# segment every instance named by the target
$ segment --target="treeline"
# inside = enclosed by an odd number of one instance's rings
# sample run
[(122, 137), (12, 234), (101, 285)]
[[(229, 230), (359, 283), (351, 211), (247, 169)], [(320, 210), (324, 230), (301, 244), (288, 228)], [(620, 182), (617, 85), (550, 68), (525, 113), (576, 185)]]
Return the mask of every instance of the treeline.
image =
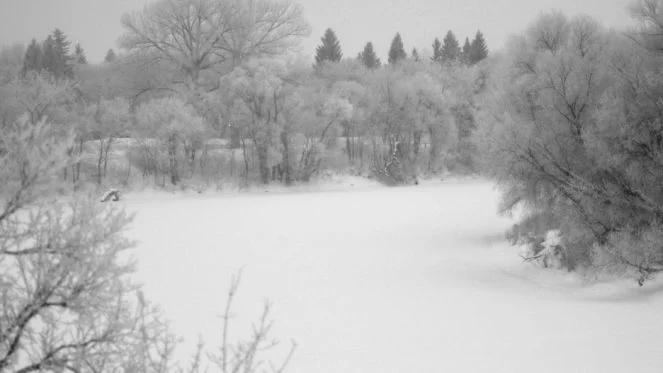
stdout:
[[(466, 65), (475, 65), (488, 57), (488, 48), (482, 32), (478, 30), (472, 42), (467, 37), (462, 49), (453, 31), (449, 30), (444, 39), (443, 43), (437, 38), (433, 41), (431, 61), (443, 64), (458, 63)], [(321, 39), (321, 43), (316, 50), (315, 61), (318, 66), (326, 62), (340, 62), (343, 56), (341, 44), (333, 30), (328, 28)], [(392, 40), (388, 54), (388, 63), (392, 65), (408, 58), (401, 35), (398, 32)], [(382, 66), (382, 61), (377, 56), (372, 42), (368, 42), (362, 51), (357, 55), (357, 59), (368, 69), (374, 69)], [(414, 47), (408, 57), (417, 62), (421, 62), (420, 52)]]
[[(369, 42), (359, 58), (344, 59), (340, 44), (332, 30), (327, 30), (317, 51), (315, 66), (288, 56), (293, 47), (310, 32), (299, 5), (288, 2), (268, 2), (252, 10), (230, 1), (189, 1), (180, 3), (161, 1), (121, 19), (126, 31), (121, 39), (122, 54), (109, 50), (103, 64), (89, 65), (80, 44), (70, 51), (70, 43), (62, 31), (56, 30), (40, 44), (34, 39), (25, 52), (20, 73), (1, 88), (6, 98), (0, 106), (7, 124), (26, 112), (33, 124), (45, 119), (61, 132), (73, 131), (76, 143), (68, 150), (76, 164), (62, 172), (62, 178), (77, 185), (89, 182), (105, 185), (141, 183), (206, 186), (279, 182), (287, 185), (306, 181), (325, 173), (349, 173), (372, 177), (390, 185), (413, 183), (418, 176), (450, 172), (475, 172), (474, 150), (469, 138), (475, 126), (472, 112), (484, 73), (475, 65), (487, 56), (487, 47), (480, 31), (463, 52), (450, 31), (436, 55), (422, 60), (415, 49), (408, 57), (399, 33), (393, 40), (388, 63), (383, 69)], [(265, 27), (265, 22), (276, 22), (273, 27)], [(220, 31), (228, 37), (217, 38)]]
[(73, 65), (78, 64), (87, 64), (87, 59), (84, 51), (80, 44), (76, 44), (74, 50), (70, 52), (70, 47), (71, 43), (60, 29), (55, 29), (43, 42), (39, 43), (34, 38), (27, 48), (21, 72), (24, 77), (30, 71), (39, 73), (45, 72), (55, 79), (73, 79)]
[(510, 233), (513, 242), (529, 246), (526, 259), (573, 270), (601, 268), (622, 271), (636, 276), (641, 284), (663, 269), (663, 113), (661, 107), (663, 92), (663, 47), (663, 4), (659, 1), (638, 1), (631, 8), (640, 27), (625, 34), (607, 30), (589, 17), (569, 18), (558, 12), (545, 14), (509, 44), (499, 58), (494, 60), (491, 74), (478, 116), (477, 144), (484, 154), (484, 172), (498, 180), (504, 192), (503, 211), (521, 210), (523, 217)]

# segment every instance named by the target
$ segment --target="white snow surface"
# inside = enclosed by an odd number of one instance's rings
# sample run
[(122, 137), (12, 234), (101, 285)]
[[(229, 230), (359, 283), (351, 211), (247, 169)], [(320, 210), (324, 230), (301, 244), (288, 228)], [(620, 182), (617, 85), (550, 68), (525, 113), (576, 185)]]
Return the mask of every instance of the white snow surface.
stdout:
[(357, 180), (321, 187), (220, 194), (176, 194), (148, 192), (129, 194), (120, 203), (137, 214), (128, 235), (139, 242), (134, 253), (138, 263), (137, 279), (144, 284), (147, 296), (161, 306), (176, 333), (184, 337), (179, 356), (188, 360), (199, 335), (205, 340), (208, 352), (215, 352), (221, 340), (221, 315), (231, 275), (243, 267), (243, 280), (238, 293), (231, 333), (233, 338), (247, 335), (266, 297), (273, 303), (274, 334), (283, 342), (275, 354), (285, 356), (290, 338), (299, 345), (287, 372), (663, 372), (663, 281), (657, 280), (640, 289), (633, 280), (591, 281), (562, 271), (546, 270), (520, 261), (518, 249), (505, 242), (504, 231), (514, 222), (496, 214), (498, 193), (490, 182), (474, 179), (426, 182), (418, 186), (387, 188)]

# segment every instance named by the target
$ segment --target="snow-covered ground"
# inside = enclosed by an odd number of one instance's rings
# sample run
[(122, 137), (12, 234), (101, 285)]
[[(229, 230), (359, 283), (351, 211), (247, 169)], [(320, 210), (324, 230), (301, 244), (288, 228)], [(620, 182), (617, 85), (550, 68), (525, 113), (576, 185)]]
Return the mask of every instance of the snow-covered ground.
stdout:
[(663, 282), (655, 281), (640, 289), (632, 280), (591, 284), (571, 274), (543, 270), (520, 261), (516, 249), (505, 242), (503, 233), (512, 221), (496, 214), (497, 193), (488, 181), (458, 180), (399, 188), (384, 188), (364, 183), (347, 183), (315, 191), (303, 189), (209, 195), (152, 193), (129, 194), (122, 203), (137, 215), (129, 235), (140, 241), (136, 251), (141, 279), (150, 298), (161, 304), (175, 331), (187, 339), (183, 347), (188, 354), (200, 333), (210, 349), (220, 342), (221, 315), (231, 274), (244, 267), (232, 332), (243, 334), (260, 311), (263, 297), (273, 301), (274, 334), (284, 341), (283, 354), (291, 337), (300, 345), (287, 372), (663, 372)]

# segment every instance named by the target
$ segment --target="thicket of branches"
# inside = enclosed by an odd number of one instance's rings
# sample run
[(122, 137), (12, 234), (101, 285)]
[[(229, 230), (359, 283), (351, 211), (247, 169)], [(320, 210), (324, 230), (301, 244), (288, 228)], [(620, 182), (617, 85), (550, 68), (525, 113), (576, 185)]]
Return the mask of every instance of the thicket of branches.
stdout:
[[(522, 35), (513, 40), (495, 65), (480, 116), (479, 145), (485, 152), (486, 172), (498, 179), (504, 192), (503, 209), (507, 211), (523, 205), (524, 217), (511, 233), (513, 241), (530, 246), (528, 260), (547, 259), (554, 255), (563, 267), (570, 269), (592, 266), (616, 266), (635, 274), (641, 284), (663, 268), (663, 195), (660, 187), (663, 182), (663, 144), (661, 95), (663, 91), (662, 62), (659, 45), (663, 18), (661, 1), (647, 0), (638, 2), (633, 9), (643, 28), (626, 35), (606, 30), (588, 17), (569, 18), (555, 12), (543, 15)], [(548, 243), (551, 230), (559, 233), (560, 242)]]
[[(175, 359), (175, 350), (179, 342), (162, 319), (159, 310), (148, 301), (131, 279), (133, 266), (127, 251), (133, 244), (123, 236), (130, 218), (120, 210), (87, 197), (68, 193), (72, 189), (61, 181), (61, 171), (76, 164), (68, 152), (75, 140), (70, 132), (64, 132), (44, 119), (32, 122), (26, 114), (2, 128), (0, 142), (0, 243), (0, 370), (24, 373), (40, 371), (57, 372), (199, 372), (217, 361), (216, 354), (206, 355), (202, 344), (198, 347), (191, 365), (186, 367)], [(229, 291), (222, 329), (224, 336), (221, 349), (222, 372), (256, 372), (259, 367), (263, 372), (270, 361), (263, 353), (277, 344), (270, 335), (272, 322), (269, 316), (270, 306), (266, 305), (255, 329), (245, 340), (232, 340), (226, 335), (231, 323), (232, 302), (239, 285), (239, 277), (234, 277)], [(294, 351), (294, 344), (284, 361), (273, 365), (272, 372), (283, 372)]]

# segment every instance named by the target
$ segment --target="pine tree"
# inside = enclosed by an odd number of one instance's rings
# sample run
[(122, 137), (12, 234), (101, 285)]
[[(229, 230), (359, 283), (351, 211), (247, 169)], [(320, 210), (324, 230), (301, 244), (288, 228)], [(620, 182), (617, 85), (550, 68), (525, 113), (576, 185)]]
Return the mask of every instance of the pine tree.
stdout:
[(442, 48), (442, 60), (446, 62), (454, 61), (458, 59), (460, 54), (460, 50), (458, 41), (452, 31), (448, 31), (448, 32), (444, 39), (444, 44)]
[(470, 63), (471, 50), (472, 50), (469, 38), (466, 38), (465, 43), (462, 50), (462, 62), (468, 64)]
[(55, 77), (59, 79), (66, 78), (73, 78), (73, 69), (69, 63), (71, 59), (69, 48), (70, 43), (64, 33), (60, 30), (56, 28), (52, 33), (53, 47), (55, 55), (55, 59), (52, 71)]
[(340, 43), (337, 38), (333, 30), (329, 27), (321, 39), (322, 44), (316, 48), (316, 54), (315, 58), (317, 66), (321, 64), (326, 61), (335, 62), (339, 62), (343, 55), (341, 50)]
[(375, 53), (373, 45), (371, 42), (368, 42), (364, 48), (364, 50), (360, 53), (358, 57), (361, 62), (369, 69), (374, 69), (380, 67), (381, 63), (380, 59), (379, 59)]
[(88, 63), (83, 49), (80, 44), (76, 44), (75, 49), (74, 56), (74, 60), (76, 64), (86, 64)]
[(475, 64), (481, 61), (487, 57), (488, 51), (485, 40), (481, 31), (478, 31), (476, 35), (474, 40), (472, 41), (471, 48), (470, 56), (469, 60), (470, 64)]
[(437, 62), (441, 62), (442, 60), (442, 46), (440, 40), (436, 37), (433, 44), (433, 52), (432, 61)]
[(418, 52), (416, 48), (413, 48), (411, 55), (413, 60), (417, 62), (421, 61), (420, 60), (420, 57)]
[(26, 51), (23, 63), (22, 74), (25, 75), (29, 71), (41, 71), (43, 67), (43, 61), (42, 50), (41, 46), (37, 43), (36, 39), (32, 39), (32, 40)]
[(47, 71), (51, 74), (55, 76), (56, 72), (56, 67), (58, 58), (55, 50), (53, 36), (49, 35), (42, 44), (42, 63), (41, 65), (42, 69)]
[(113, 49), (109, 49), (107, 52), (107, 53), (104, 60), (107, 63), (111, 63), (116, 60), (116, 55)]
[(389, 59), (388, 57), (389, 64), (395, 64), (404, 59), (408, 57), (405, 51), (402, 39), (400, 33), (397, 33), (392, 41), (389, 53)]

